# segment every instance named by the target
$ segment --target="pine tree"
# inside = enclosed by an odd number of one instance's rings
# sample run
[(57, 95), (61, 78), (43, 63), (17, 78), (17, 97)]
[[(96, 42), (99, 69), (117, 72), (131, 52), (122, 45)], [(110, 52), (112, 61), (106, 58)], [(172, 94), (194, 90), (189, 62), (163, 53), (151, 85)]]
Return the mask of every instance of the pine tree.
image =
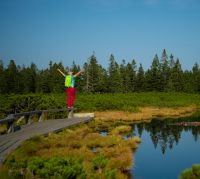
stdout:
[(136, 64), (135, 60), (132, 60), (132, 62), (127, 64), (126, 71), (128, 78), (128, 86), (127, 84), (128, 88), (128, 92), (132, 92), (136, 91), (136, 81), (137, 83), (136, 74)]
[[(41, 70), (37, 76), (37, 92), (44, 93), (49, 93), (51, 92), (50, 81), (50, 74), (49, 69), (44, 69), (46, 70)], [(64, 85), (64, 82), (63, 83)]]
[(87, 91), (85, 92), (92, 92), (90, 93), (98, 92), (102, 92), (102, 87), (103, 73), (102, 68), (98, 63), (95, 55), (93, 54), (89, 59), (89, 64), (85, 64), (85, 75), (82, 77), (85, 77), (86, 81), (86, 85), (84, 89)]
[(141, 63), (140, 63), (137, 75), (136, 87), (137, 91), (145, 91), (145, 75), (144, 70)]
[(174, 57), (171, 53), (170, 57), (169, 66), (169, 79), (167, 85), (167, 91), (170, 91), (168, 92), (173, 91), (174, 91), (173, 83), (172, 79), (172, 75), (173, 69), (175, 65)]
[(83, 92), (89, 92), (89, 75), (88, 71), (89, 67), (89, 63), (84, 63), (83, 68), (84, 72), (81, 79), (80, 83), (81, 89), (82, 87)]
[(36, 80), (37, 66), (33, 63), (31, 63), (31, 67), (27, 70), (29, 70), (29, 76), (27, 76), (27, 81), (29, 81), (29, 85), (28, 83), (29, 88), (29, 92), (35, 93), (36, 89)]
[[(78, 91), (82, 91), (82, 86), (80, 85), (81, 83), (81, 76), (78, 76), (75, 81), (75, 86), (77, 90), (78, 88)], [(81, 69), (79, 65), (76, 65), (74, 61), (73, 60), (72, 68), (73, 74), (75, 74), (81, 70), (79, 69)]]
[(161, 91), (162, 87), (161, 86), (161, 79), (160, 66), (159, 59), (157, 55), (158, 54), (156, 54), (152, 62), (152, 64), (150, 70), (148, 70), (146, 74), (147, 78), (147, 90), (150, 91)]
[(163, 91), (167, 91), (167, 89), (169, 78), (170, 69), (169, 66), (168, 57), (165, 49), (164, 49), (162, 54), (161, 65), (161, 82), (160, 80), (161, 84), (161, 89), (159, 90)]
[(183, 90), (183, 73), (179, 59), (177, 59), (174, 66), (171, 71), (170, 78), (172, 82), (172, 87), (173, 91), (175, 91), (179, 92)]
[(198, 64), (196, 63), (195, 63), (192, 69), (192, 80), (194, 92), (200, 92), (200, 69)]
[(183, 92), (193, 93), (194, 91), (194, 90), (193, 75), (191, 71), (186, 70), (183, 74)]
[(62, 70), (64, 73), (64, 68), (61, 62), (59, 64), (55, 63), (54, 63), (51, 61), (50, 60), (49, 67), (49, 78), (48, 76), (49, 80), (48, 85), (50, 89), (50, 92), (57, 93), (63, 92), (65, 88), (64, 86), (64, 82), (65, 80), (63, 76), (61, 75), (60, 74), (57, 70), (58, 68)]
[(127, 92), (129, 91), (130, 81), (129, 77), (127, 73), (127, 69), (125, 60), (122, 60), (122, 64), (120, 66), (120, 74), (122, 82), (122, 92), (128, 93)]
[(0, 93), (2, 94), (6, 93), (8, 89), (7, 86), (5, 75), (5, 70), (4, 69), (3, 62), (4, 61), (0, 60)]
[(118, 64), (115, 60), (114, 56), (111, 54), (109, 61), (110, 63), (109, 62), (108, 75), (108, 80), (109, 86), (108, 88), (110, 93), (122, 92), (122, 81), (120, 73), (120, 69)]
[(19, 85), (19, 75), (17, 67), (14, 61), (15, 60), (10, 60), (10, 62), (7, 69), (5, 70), (5, 74), (7, 85), (8, 93), (18, 93), (20, 88)]
[(175, 65), (175, 63), (173, 54), (170, 55), (170, 60), (169, 65), (170, 71)]

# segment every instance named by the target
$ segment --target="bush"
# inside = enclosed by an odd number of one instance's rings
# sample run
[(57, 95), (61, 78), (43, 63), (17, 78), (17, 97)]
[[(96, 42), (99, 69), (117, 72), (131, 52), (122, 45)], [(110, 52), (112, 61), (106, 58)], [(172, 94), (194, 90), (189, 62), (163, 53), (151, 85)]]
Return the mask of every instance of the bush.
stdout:
[(193, 163), (192, 168), (186, 169), (180, 174), (179, 179), (199, 179), (200, 177), (200, 164), (194, 164)]
[(104, 156), (103, 154), (100, 154), (96, 156), (93, 160), (93, 166), (94, 170), (97, 170), (102, 171), (106, 166), (108, 162), (108, 161)]
[(9, 162), (10, 168), (10, 172), (9, 170), (10, 177), (17, 178), (23, 178), (29, 176), (39, 178), (64, 178), (73, 179), (78, 178), (85, 179), (86, 177), (86, 173), (83, 167), (82, 162), (83, 161), (72, 159), (65, 159), (60, 157), (44, 158), (34, 157), (36, 158), (33, 158), (29, 161), (25, 160), (19, 161), (18, 162), (14, 160)]
[(58, 177), (63, 178), (67, 178), (71, 179), (79, 177), (80, 178), (86, 178), (86, 174), (82, 164), (82, 161), (73, 159), (64, 159), (60, 157), (53, 157), (49, 159), (35, 157), (28, 165), (28, 167), (29, 171), (33, 174), (31, 175), (44, 178), (49, 178), (53, 177), (57, 178)]
[(183, 171), (179, 177), (179, 179), (190, 179), (192, 174), (192, 170), (191, 169), (187, 169)]
[(200, 164), (195, 164), (193, 165), (192, 166), (192, 171), (194, 175), (198, 178), (200, 178)]

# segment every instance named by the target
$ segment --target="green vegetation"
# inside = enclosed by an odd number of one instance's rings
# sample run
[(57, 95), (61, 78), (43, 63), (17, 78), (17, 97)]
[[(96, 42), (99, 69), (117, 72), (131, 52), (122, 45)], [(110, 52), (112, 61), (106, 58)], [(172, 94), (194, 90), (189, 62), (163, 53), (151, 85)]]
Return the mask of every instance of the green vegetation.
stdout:
[(181, 174), (180, 173), (179, 179), (199, 179), (200, 177), (200, 164), (194, 164), (193, 163), (192, 168), (184, 170)]
[[(34, 178), (32, 177), (41, 178), (66, 178), (71, 179), (78, 178), (82, 179), (86, 178), (86, 174), (82, 164), (82, 161), (73, 159), (65, 159), (61, 157), (60, 157), (55, 156), (51, 158), (37, 157), (33, 157), (28, 163), (27, 160), (15, 161), (15, 157), (14, 159), (9, 161), (9, 174), (6, 175), (9, 177), (18, 178), (22, 178), (25, 176), (28, 178)], [(4, 175), (6, 174), (5, 170), (6, 166), (4, 169)]]
[(119, 135), (123, 133), (130, 133), (132, 129), (131, 130), (131, 126), (126, 126), (123, 125), (119, 126), (115, 128), (112, 130), (111, 130), (110, 134), (117, 135)]
[[(140, 93), (130, 93), (124, 94), (120, 93), (118, 94), (77, 94), (77, 97), (75, 103), (76, 108), (80, 111), (98, 111), (113, 110), (130, 111), (134, 112), (138, 111), (138, 107), (148, 106), (161, 107), (177, 107), (194, 105), (198, 107), (200, 104), (200, 94), (174, 93), (142, 92)], [(25, 111), (29, 111), (39, 109), (65, 108), (66, 104), (66, 98), (65, 94), (32, 94), (16, 95), (0, 95), (0, 117), (2, 118), (6, 116), (6, 114)]]
[[(108, 68), (106, 69), (99, 64), (95, 55), (93, 54), (83, 66), (85, 73), (76, 79), (76, 85), (79, 91), (90, 93), (125, 93), (146, 91), (169, 92), (179, 92), (200, 93), (200, 71), (199, 64), (195, 63), (191, 69), (183, 70), (181, 66), (180, 60), (172, 55), (169, 56), (164, 48), (160, 60), (157, 53), (152, 60), (151, 66), (146, 70), (144, 70), (142, 64), (137, 65), (135, 59), (127, 63), (124, 59), (120, 65), (116, 60), (113, 54), (111, 54), (108, 60)], [(17, 94), (26, 93), (61, 93), (64, 89), (64, 78), (58, 73), (57, 68), (60, 68), (63, 72), (66, 69), (62, 63), (53, 63), (51, 60), (48, 68), (39, 70), (33, 62), (29, 67), (22, 67), (16, 64), (12, 59), (6, 68), (0, 59), (0, 94), (9, 94), (13, 93)], [(75, 74), (77, 72), (82, 68), (74, 63), (71, 68)]]
[[(31, 139), (24, 142), (23, 145), (10, 154), (0, 170), (0, 177), (4, 176), (16, 178), (24, 177), (29, 178), (33, 177), (38, 178), (109, 178), (107, 179), (116, 178), (128, 178), (128, 172), (132, 165), (132, 153), (138, 146), (141, 141), (138, 137), (132, 137), (129, 139), (123, 139), (123, 134), (128, 130), (121, 130), (120, 134), (109, 134), (106, 136), (101, 136), (96, 130), (96, 125), (94, 121), (88, 125), (82, 125), (70, 128), (58, 134), (51, 134), (47, 137), (36, 136)], [(129, 126), (119, 126), (115, 129), (114, 125), (110, 124), (110, 128), (114, 130), (130, 128)]]

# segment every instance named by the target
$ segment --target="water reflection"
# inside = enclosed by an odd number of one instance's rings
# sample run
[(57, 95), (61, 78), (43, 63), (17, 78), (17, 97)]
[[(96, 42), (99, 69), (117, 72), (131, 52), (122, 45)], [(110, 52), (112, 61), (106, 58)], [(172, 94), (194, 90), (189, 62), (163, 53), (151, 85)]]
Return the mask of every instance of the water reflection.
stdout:
[(141, 138), (143, 131), (147, 131), (148, 132), (150, 136), (155, 149), (156, 149), (159, 145), (163, 154), (164, 154), (167, 148), (171, 149), (172, 150), (175, 144), (176, 145), (177, 145), (181, 139), (181, 134), (183, 131), (188, 132), (186, 131), (191, 131), (192, 134), (195, 141), (197, 141), (200, 134), (200, 126), (191, 126), (175, 125), (178, 124), (184, 121), (184, 122), (193, 121), (200, 121), (199, 117), (192, 117), (194, 118), (189, 117), (187, 118), (185, 118), (174, 120), (169, 119), (165, 120), (160, 120), (156, 119), (149, 123), (146, 122), (135, 124), (133, 126), (134, 131), (135, 135), (139, 135)]

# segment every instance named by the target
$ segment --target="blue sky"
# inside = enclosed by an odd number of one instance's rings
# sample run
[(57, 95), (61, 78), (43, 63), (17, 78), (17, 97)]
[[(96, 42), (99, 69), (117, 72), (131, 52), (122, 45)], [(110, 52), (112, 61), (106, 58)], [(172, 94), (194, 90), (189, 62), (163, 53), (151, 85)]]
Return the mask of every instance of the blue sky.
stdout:
[(160, 57), (163, 49), (167, 50), (168, 55), (172, 54), (180, 59), (184, 69), (191, 69), (195, 62), (200, 63), (200, 0), (0, 0), (0, 58), (7, 66), (9, 59), (14, 59), (18, 65), (29, 65), (32, 61), (40, 68), (44, 68), (48, 66), (50, 59), (54, 62), (62, 61), (64, 65), (71, 65), (73, 60), (77, 64), (81, 65), (95, 52), (98, 62), (105, 67), (107, 67), (110, 54), (114, 54), (116, 60), (120, 63), (124, 59), (128, 62), (135, 59), (138, 64), (142, 63), (145, 68), (149, 67), (155, 54)]

